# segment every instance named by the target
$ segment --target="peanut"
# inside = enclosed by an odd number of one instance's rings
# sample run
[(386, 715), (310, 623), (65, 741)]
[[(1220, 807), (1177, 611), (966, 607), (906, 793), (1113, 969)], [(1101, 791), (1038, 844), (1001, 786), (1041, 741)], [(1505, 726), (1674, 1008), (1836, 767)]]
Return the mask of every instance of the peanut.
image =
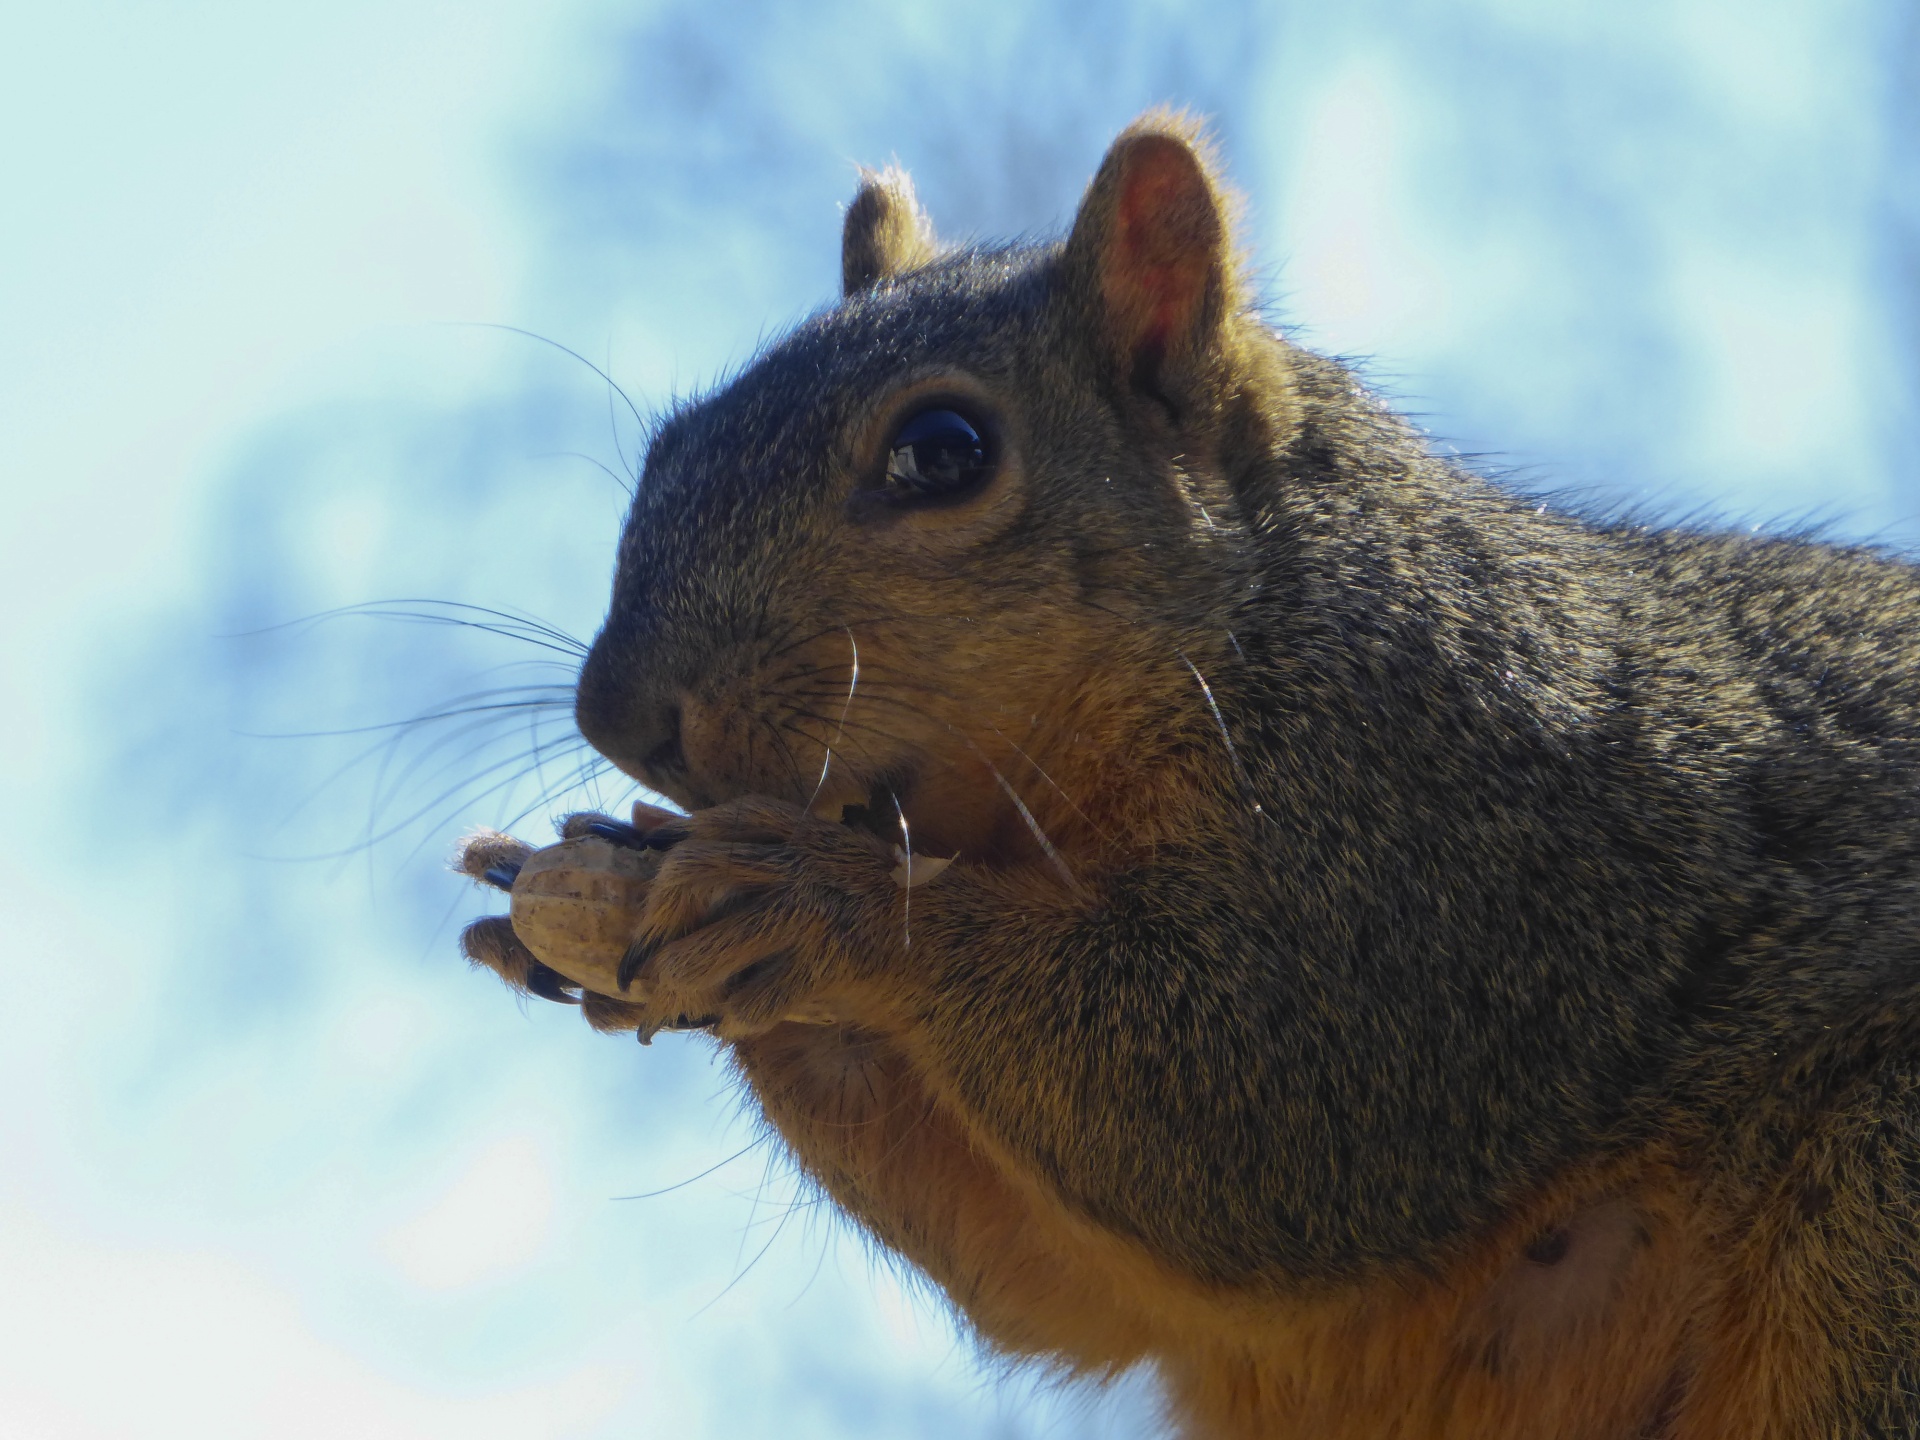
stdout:
[(563, 841), (527, 855), (512, 885), (510, 916), (514, 932), (539, 961), (585, 989), (615, 998), (636, 998), (620, 989), (616, 975), (621, 960), (637, 932), (649, 887), (662, 859), (659, 851), (627, 848), (592, 835)]

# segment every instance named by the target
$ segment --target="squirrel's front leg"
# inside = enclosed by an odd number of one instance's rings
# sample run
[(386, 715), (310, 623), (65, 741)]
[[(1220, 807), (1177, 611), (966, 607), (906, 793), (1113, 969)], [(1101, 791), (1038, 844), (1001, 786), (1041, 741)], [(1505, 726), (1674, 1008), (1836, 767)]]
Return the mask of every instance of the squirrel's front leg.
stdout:
[[(1177, 939), (1161, 939), (1166, 926), (1127, 925), (1132, 950), (1097, 933), (1106, 909), (1092, 887), (1070, 886), (1041, 866), (1000, 869), (958, 861), (925, 886), (903, 887), (889, 846), (871, 833), (818, 818), (790, 803), (752, 796), (696, 812), (648, 832), (665, 850), (632, 947), (620, 969), (621, 992), (644, 1006), (654, 1026), (697, 1026), (742, 1043), (792, 1021), (859, 1027), (886, 1036), (930, 1096), (971, 1136), (969, 1143), (1102, 1228), (1160, 1240), (1159, 1257), (1178, 1260), (1196, 1206), (1219, 1216), (1240, 1200), (1236, 1176), (1192, 1174), (1186, 1155), (1217, 1143), (1216, 1130), (1269, 1128), (1273, 1116), (1248, 1117), (1236, 1086), (1182, 1073), (1177, 1054), (1162, 1054), (1170, 1036), (1155, 1015), (1172, 994), (1232, 983), (1231, 976), (1184, 976)], [(1218, 1029), (1233, 1026), (1231, 996), (1206, 995), (1192, 1020)]]
[[(1101, 1242), (1090, 1241), (1034, 1176), (1006, 1168), (997, 1135), (951, 1106), (922, 1053), (926, 1010), (941, 1003), (940, 975), (967, 944), (1007, 946), (992, 920), (1011, 914), (992, 879), (972, 867), (919, 859), (910, 868), (874, 836), (773, 800), (747, 799), (704, 810), (649, 832), (666, 849), (626, 970), (649, 1013), (670, 1023), (704, 1023), (733, 1044), (736, 1065), (802, 1167), (872, 1234), (928, 1271), (993, 1343), (1015, 1353), (1059, 1355), (1076, 1366), (1118, 1371), (1147, 1353), (1151, 1329), (1117, 1284)], [(925, 866), (938, 880), (908, 885)]]
[[(1281, 1274), (1341, 1273), (1390, 1249), (1413, 1255), (1432, 1248), (1419, 1226), (1459, 1234), (1458, 1216), (1421, 1211), (1374, 1167), (1340, 1163), (1356, 1121), (1299, 1080), (1335, 1066), (1314, 1052), (1355, 1044), (1352, 1020), (1296, 965), (1297, 986), (1276, 1000), (1275, 959), (1257, 940), (1234, 945), (1190, 921), (1219, 901), (1222, 858), (1161, 849), (1152, 865), (1069, 884), (1045, 866), (993, 867), (959, 860), (926, 886), (902, 888), (891, 849), (874, 834), (817, 818), (792, 803), (750, 797), (700, 811), (650, 833), (668, 846), (621, 976), (622, 994), (640, 1001), (659, 1025), (703, 1026), (736, 1043), (793, 1020), (866, 1027), (888, 1036), (926, 1090), (1000, 1168), (1142, 1259), (1201, 1280), (1240, 1283)], [(1359, 1076), (1363, 1100), (1384, 1089)], [(1307, 1054), (1290, 1073), (1287, 1048)]]
[[(890, 848), (876, 836), (779, 801), (751, 797), (700, 811), (650, 833), (668, 846), (620, 979), (660, 1025), (699, 1025), (738, 1043), (794, 1020), (862, 1026), (885, 1035), (929, 1094), (995, 1165), (1140, 1259), (1204, 1280), (1245, 1281), (1298, 1261), (1329, 1270), (1320, 1222), (1339, 1207), (1354, 1215), (1372, 1176), (1314, 1161), (1336, 1150), (1347, 1117), (1299, 1095), (1300, 1087), (1269, 1055), (1278, 1018), (1260, 1004), (1265, 956), (1254, 947), (1224, 948), (1186, 922), (1211, 873), (1191, 857), (1071, 886), (1045, 866), (995, 868), (959, 860), (925, 887), (901, 887)], [(1334, 1012), (1303, 985), (1300, 1000), (1309, 1018)]]

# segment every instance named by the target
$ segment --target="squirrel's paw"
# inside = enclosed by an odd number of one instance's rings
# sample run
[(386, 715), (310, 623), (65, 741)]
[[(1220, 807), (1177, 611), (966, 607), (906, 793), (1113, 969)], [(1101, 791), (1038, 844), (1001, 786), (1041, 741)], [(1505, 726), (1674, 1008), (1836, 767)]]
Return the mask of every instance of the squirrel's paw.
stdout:
[[(486, 917), (471, 924), (461, 935), (461, 948), (473, 965), (490, 970), (520, 992), (556, 1002), (578, 1005), (591, 1026), (604, 1031), (657, 1029), (647, 1007), (595, 990), (596, 967), (611, 975), (625, 939), (615, 943), (602, 966), (593, 965), (593, 931), (605, 928), (606, 920), (584, 912), (613, 906), (633, 884), (605, 886), (607, 866), (602, 862), (587, 880), (547, 887), (534, 896), (517, 898), (514, 915), (520, 916), (525, 901), (537, 944), (543, 935), (555, 948), (536, 953), (508, 915)], [(493, 889), (518, 894), (522, 872), (539, 863), (565, 850), (567, 842), (602, 841), (621, 850), (649, 850), (649, 830), (678, 816), (645, 804), (635, 804), (632, 823), (594, 812), (571, 814), (558, 824), (562, 845), (539, 850), (507, 834), (483, 830), (466, 837), (452, 867)], [(630, 883), (634, 866), (615, 865), (611, 869)], [(570, 893), (584, 884), (586, 894)]]
[(583, 1017), (596, 1030), (613, 1032), (658, 1029), (648, 1008), (590, 991), (539, 961), (516, 935), (507, 916), (486, 917), (469, 925), (461, 936), (461, 948), (471, 962), (495, 973), (518, 991), (548, 1000), (580, 1006)]
[(823, 820), (785, 802), (748, 797), (671, 822), (672, 840), (651, 889), (637, 939), (622, 961), (619, 977), (663, 1025), (708, 1026), (724, 1038), (750, 1037), (786, 1020), (829, 1021), (843, 1017), (844, 987), (861, 978), (862, 962), (877, 958), (877, 924), (899, 903), (892, 856), (883, 842), (863, 831)]

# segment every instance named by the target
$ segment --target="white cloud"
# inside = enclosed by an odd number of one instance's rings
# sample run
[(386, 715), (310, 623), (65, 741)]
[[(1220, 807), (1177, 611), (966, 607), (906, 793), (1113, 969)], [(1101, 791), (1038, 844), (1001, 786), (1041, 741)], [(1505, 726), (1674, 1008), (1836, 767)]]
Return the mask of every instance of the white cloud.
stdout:
[(15, 1211), (0, 1218), (0, 1421), (0, 1431), (37, 1440), (152, 1440), (256, 1437), (377, 1440), (459, 1435), (464, 1440), (514, 1440), (590, 1432), (619, 1407), (639, 1376), (614, 1372), (603, 1361), (495, 1389), (436, 1393), (405, 1374), (389, 1374), (317, 1336), (293, 1297), (228, 1255), (124, 1249), (64, 1236), (33, 1216)]
[(389, 1233), (382, 1248), (393, 1265), (414, 1285), (437, 1291), (461, 1289), (511, 1274), (535, 1262), (550, 1245), (555, 1202), (549, 1164), (533, 1136), (508, 1134), (487, 1145), (425, 1208)]

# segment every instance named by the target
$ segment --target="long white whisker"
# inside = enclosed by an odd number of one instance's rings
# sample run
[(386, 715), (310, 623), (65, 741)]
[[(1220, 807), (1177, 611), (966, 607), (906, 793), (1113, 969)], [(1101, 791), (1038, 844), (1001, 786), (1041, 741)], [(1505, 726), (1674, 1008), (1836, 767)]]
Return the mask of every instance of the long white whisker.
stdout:
[(913, 853), (909, 823), (898, 795), (894, 793), (893, 797), (904, 845), (907, 882), (903, 888), (903, 950), (910, 950), (911, 938), (910, 926), (913, 861)]
[(1210, 687), (1202, 674), (1184, 652), (1176, 649), (1176, 653), (1192, 674), (1198, 685), (1225, 744), (1229, 758), (1244, 793), (1251, 801), (1254, 815), (1264, 814), (1260, 801), (1252, 800), (1253, 790), (1250, 780), (1242, 764), (1221, 711)]
[(1072, 872), (1022, 799), (998, 768), (971, 737), (956, 729), (954, 733), (958, 734), (983, 762), (1039, 844), (1048, 860), (1058, 871), (1070, 887), (1077, 889), (1077, 882)]
[[(846, 722), (854, 699), (859, 677), (859, 658), (857, 642), (850, 627), (844, 627), (851, 649), (850, 681), (846, 700), (843, 706), (833, 743), (838, 743), (844, 738)], [(817, 801), (827, 781), (834, 753), (832, 744), (826, 744), (821, 773), (806, 808), (810, 810)]]
[(1097, 831), (1101, 829), (1031, 755), (996, 726), (989, 725), (996, 735), (1019, 754), (1080, 818)]
[(1003, 775), (988, 761), (989, 767), (995, 779), (1016, 808), (1023, 821), (1041, 846), (1046, 856), (1070, 886), (1078, 886), (1073, 873), (1031, 813), (1026, 805)]

